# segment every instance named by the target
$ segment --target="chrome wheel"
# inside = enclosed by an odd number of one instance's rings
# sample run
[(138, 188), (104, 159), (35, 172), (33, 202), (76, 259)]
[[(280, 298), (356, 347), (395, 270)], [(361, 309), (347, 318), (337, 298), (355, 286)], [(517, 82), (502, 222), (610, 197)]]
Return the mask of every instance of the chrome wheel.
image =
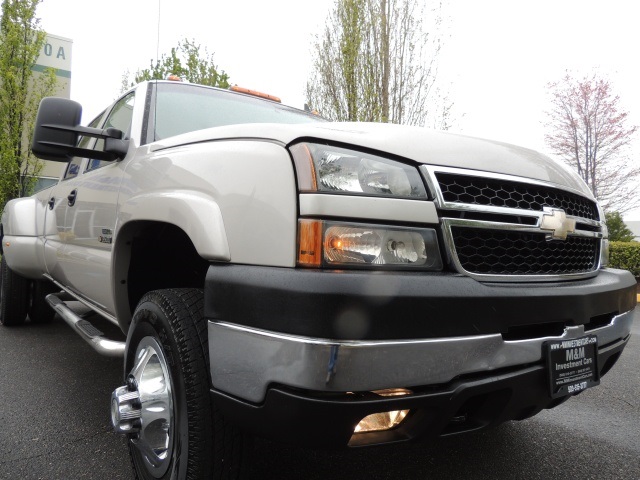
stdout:
[(172, 459), (174, 428), (174, 409), (173, 390), (167, 362), (161, 347), (154, 337), (143, 337), (138, 345), (134, 365), (127, 379), (127, 385), (116, 389), (112, 396), (112, 422), (117, 432), (131, 434), (131, 444), (140, 452), (149, 473), (156, 478), (162, 477), (167, 471)]
[(112, 413), (114, 427), (117, 432), (126, 434), (135, 478), (142, 480), (168, 480), (172, 479), (201, 480), (207, 478), (240, 479), (248, 465), (243, 455), (246, 448), (245, 437), (214, 410), (210, 393), (207, 325), (204, 316), (204, 300), (202, 290), (193, 288), (152, 290), (141, 298), (134, 313), (128, 334), (125, 358), (125, 385), (113, 392)]

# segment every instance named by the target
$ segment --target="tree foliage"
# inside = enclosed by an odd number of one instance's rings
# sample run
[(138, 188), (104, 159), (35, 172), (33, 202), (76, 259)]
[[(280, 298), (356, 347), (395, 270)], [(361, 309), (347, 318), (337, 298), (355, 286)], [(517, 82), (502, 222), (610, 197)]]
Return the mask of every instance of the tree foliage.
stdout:
[[(307, 83), (307, 103), (324, 116), (337, 121), (369, 121), (398, 123), (423, 126), (427, 125), (448, 129), (451, 105), (445, 95), (441, 95), (436, 83), (438, 62), (441, 45), (439, 31), (442, 20), (441, 7), (429, 8), (425, 0), (337, 0), (326, 21), (323, 34), (316, 37), (312, 50), (314, 60), (312, 73)], [(425, 19), (430, 20), (432, 31), (427, 31)]]
[(638, 127), (628, 125), (628, 113), (621, 109), (619, 96), (615, 94), (610, 82), (596, 74), (579, 79), (568, 74), (561, 80), (548, 85), (551, 101), (551, 107), (547, 112), (547, 133), (545, 137), (546, 142), (553, 151), (578, 172), (606, 211), (617, 211), (623, 213), (638, 205), (638, 183), (640, 179), (640, 168), (633, 165), (628, 154), (630, 144)]
[(38, 105), (43, 97), (53, 94), (56, 88), (56, 77), (53, 69), (47, 69), (43, 74), (34, 75), (32, 68), (45, 41), (45, 33), (39, 28), (39, 20), (35, 16), (36, 9), (41, 0), (4, 0), (1, 5), (0, 34), (0, 70), (2, 74), (0, 81), (0, 207), (9, 200), (29, 193), (43, 164), (31, 154), (29, 147)]
[(622, 216), (619, 212), (607, 212), (605, 215), (607, 229), (608, 229), (610, 241), (629, 242), (634, 240), (634, 234), (627, 226), (624, 222)]
[(163, 54), (159, 60), (151, 60), (149, 68), (138, 70), (135, 75), (132, 83), (128, 81), (129, 73), (124, 73), (122, 91), (126, 90), (139, 82), (156, 79), (160, 80), (165, 79), (170, 75), (177, 75), (188, 82), (223, 88), (229, 88), (229, 75), (223, 70), (219, 70), (213, 59), (213, 54), (209, 53), (207, 49), (202, 47), (193, 40), (183, 39), (171, 51), (169, 55)]

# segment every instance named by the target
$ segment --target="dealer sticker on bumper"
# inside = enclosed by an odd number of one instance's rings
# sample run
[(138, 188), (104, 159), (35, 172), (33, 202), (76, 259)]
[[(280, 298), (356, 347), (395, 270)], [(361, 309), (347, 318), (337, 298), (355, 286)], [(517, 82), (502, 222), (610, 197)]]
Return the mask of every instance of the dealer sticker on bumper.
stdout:
[(568, 340), (544, 342), (544, 346), (549, 370), (550, 392), (552, 398), (556, 398), (577, 393), (587, 388), (598, 385), (600, 382), (597, 365), (597, 338), (594, 334), (584, 337)]

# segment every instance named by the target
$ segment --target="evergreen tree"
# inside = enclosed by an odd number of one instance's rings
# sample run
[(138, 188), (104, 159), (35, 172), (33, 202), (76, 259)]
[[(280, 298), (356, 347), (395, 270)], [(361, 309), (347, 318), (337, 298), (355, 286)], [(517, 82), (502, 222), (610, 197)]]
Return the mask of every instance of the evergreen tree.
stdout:
[(634, 235), (624, 222), (622, 216), (619, 212), (609, 212), (605, 214), (607, 228), (609, 232), (609, 241), (616, 241), (629, 242), (634, 240)]

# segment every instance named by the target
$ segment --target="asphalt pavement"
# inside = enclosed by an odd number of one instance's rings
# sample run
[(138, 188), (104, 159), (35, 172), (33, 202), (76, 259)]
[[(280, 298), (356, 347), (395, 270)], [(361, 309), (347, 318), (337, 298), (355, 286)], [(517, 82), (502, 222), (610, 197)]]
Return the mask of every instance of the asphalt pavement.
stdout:
[(100, 356), (57, 316), (51, 325), (29, 325), (0, 329), (0, 479), (131, 479), (128, 455), (124, 439), (113, 434), (110, 424), (110, 394), (113, 389), (122, 383), (122, 360)]
[[(543, 412), (534, 418), (520, 422), (511, 422), (490, 430), (440, 439), (434, 442), (344, 451), (320, 451), (280, 445), (264, 440), (256, 440), (253, 458), (255, 477), (261, 479), (353, 479), (564, 479), (568, 478), (638, 480), (640, 475), (640, 312), (636, 312), (632, 339), (618, 363), (598, 387), (586, 391), (553, 410)], [(28, 325), (17, 328), (0, 328), (0, 479), (133, 479), (125, 439), (112, 433), (109, 418), (110, 392), (122, 382), (121, 360), (99, 356), (57, 317), (52, 325)], [(312, 420), (300, 428), (314, 428)]]

